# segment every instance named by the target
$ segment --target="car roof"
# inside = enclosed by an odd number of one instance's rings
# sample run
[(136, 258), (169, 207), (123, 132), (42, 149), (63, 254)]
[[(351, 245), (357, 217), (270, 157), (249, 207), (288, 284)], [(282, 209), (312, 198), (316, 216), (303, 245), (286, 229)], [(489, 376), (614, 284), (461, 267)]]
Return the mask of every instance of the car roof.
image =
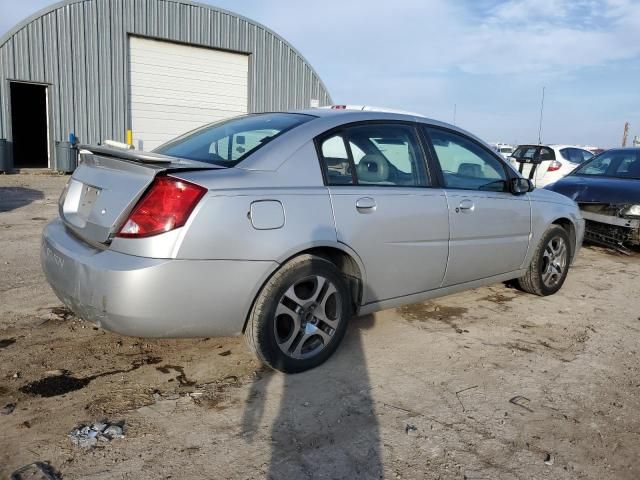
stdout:
[(633, 151), (640, 152), (640, 147), (634, 146), (630, 146), (628, 147), (617, 147), (605, 150), (605, 152), (618, 151)]
[(556, 148), (556, 149), (571, 148), (575, 148), (588, 151), (587, 149), (581, 146), (568, 144), (550, 144), (549, 147)]
[(423, 118), (427, 118), (423, 115), (398, 110), (384, 109), (364, 109), (360, 108), (356, 109), (352, 108), (345, 108), (339, 109), (319, 107), (320, 108), (298, 109), (289, 111), (286, 113), (294, 113), (310, 115), (318, 117), (324, 117), (341, 116), (356, 114), (366, 115), (375, 114), (386, 114), (406, 116), (408, 119)]
[(428, 124), (445, 128), (467, 135), (488, 146), (487, 142), (478, 138), (473, 134), (457, 126), (445, 122), (430, 118), (421, 114), (383, 108), (376, 110), (375, 107), (367, 107), (367, 109), (358, 109), (348, 108), (344, 109), (322, 108), (291, 110), (285, 113), (303, 114), (323, 118), (329, 118), (336, 119), (337, 123), (349, 123), (361, 121), (382, 120), (398, 120)]
[(567, 144), (537, 144), (533, 143), (529, 144), (524, 143), (526, 144), (520, 144), (519, 143), (518, 148), (523, 147), (543, 147), (555, 149), (572, 148), (577, 148), (582, 150), (586, 150), (586, 148), (580, 146)]

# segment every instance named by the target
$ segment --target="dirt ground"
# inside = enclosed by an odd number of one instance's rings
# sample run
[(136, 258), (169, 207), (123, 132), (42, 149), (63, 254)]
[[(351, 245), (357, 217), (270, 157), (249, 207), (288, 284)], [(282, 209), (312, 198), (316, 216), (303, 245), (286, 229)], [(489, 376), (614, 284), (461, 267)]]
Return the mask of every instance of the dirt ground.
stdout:
[[(563, 289), (555, 296), (539, 299), (500, 284), (353, 320), (343, 345), (331, 360), (311, 372), (288, 376), (262, 369), (249, 354), (242, 339), (149, 340), (123, 337), (100, 330), (64, 309), (45, 282), (39, 266), (39, 237), (44, 223), (56, 215), (57, 197), (67, 178), (47, 175), (0, 175), (0, 410), (0, 478), (6, 478), (18, 467), (36, 461), (49, 462), (65, 479), (158, 478), (262, 479), (345, 478), (461, 479), (526, 478), (640, 479), (640, 375), (638, 353), (640, 346), (640, 257), (624, 257), (591, 247), (583, 249)], [(100, 419), (125, 422), (125, 436), (86, 450), (73, 444), (67, 435), (75, 426)]]

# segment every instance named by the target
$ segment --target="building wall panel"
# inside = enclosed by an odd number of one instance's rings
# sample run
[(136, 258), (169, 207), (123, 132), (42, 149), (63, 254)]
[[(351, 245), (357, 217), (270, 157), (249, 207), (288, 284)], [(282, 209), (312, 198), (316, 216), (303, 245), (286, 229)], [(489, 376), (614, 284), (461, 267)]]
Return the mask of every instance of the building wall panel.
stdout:
[(229, 12), (184, 0), (68, 0), (20, 24), (0, 40), (0, 137), (11, 141), (9, 79), (49, 84), (50, 127), (53, 140), (66, 140), (69, 132), (75, 132), (83, 142), (96, 143), (109, 138), (124, 141), (130, 124), (130, 80), (128, 52), (129, 35), (143, 36), (249, 54), (248, 107), (251, 112), (308, 107), (311, 99), (317, 99), (321, 105), (330, 103), (330, 97), (317, 75), (292, 47), (279, 37), (258, 24)]

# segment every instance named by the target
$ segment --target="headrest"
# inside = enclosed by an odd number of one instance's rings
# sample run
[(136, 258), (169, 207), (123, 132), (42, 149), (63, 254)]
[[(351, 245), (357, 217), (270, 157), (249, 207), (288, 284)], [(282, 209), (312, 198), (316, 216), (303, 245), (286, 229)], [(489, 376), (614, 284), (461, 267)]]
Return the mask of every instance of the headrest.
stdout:
[(483, 177), (483, 173), (481, 165), (476, 164), (472, 163), (463, 163), (459, 165), (458, 171), (458, 175), (468, 177), (481, 178)]
[(389, 165), (387, 160), (380, 154), (366, 154), (360, 161), (357, 166), (357, 176), (360, 181), (372, 183), (378, 183), (387, 181), (389, 174)]

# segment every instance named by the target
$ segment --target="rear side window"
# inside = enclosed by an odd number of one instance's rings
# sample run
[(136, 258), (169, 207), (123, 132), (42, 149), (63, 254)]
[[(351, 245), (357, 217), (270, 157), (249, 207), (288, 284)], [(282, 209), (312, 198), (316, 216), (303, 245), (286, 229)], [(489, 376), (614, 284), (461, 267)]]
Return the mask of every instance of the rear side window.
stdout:
[(206, 126), (184, 135), (159, 147), (155, 152), (166, 155), (189, 159), (228, 167), (232, 167), (273, 139), (294, 128), (315, 118), (309, 115), (282, 113), (271, 113), (243, 116)]
[(585, 161), (590, 159), (594, 157), (594, 154), (591, 152), (586, 150), (578, 149), (577, 149), (580, 153), (581, 154), (583, 159), (582, 161)]
[(563, 157), (567, 160), (573, 163), (579, 164), (586, 160), (587, 160), (593, 157), (593, 155), (591, 152), (577, 148), (565, 148), (560, 151)]
[(345, 128), (336, 133), (319, 140), (319, 149), (328, 185), (394, 186), (414, 187), (428, 186), (425, 163), (414, 127), (402, 124), (364, 124)]
[(354, 184), (350, 159), (344, 138), (342, 134), (336, 134), (324, 140), (321, 144), (321, 150), (327, 181), (329, 185), (350, 185)]

